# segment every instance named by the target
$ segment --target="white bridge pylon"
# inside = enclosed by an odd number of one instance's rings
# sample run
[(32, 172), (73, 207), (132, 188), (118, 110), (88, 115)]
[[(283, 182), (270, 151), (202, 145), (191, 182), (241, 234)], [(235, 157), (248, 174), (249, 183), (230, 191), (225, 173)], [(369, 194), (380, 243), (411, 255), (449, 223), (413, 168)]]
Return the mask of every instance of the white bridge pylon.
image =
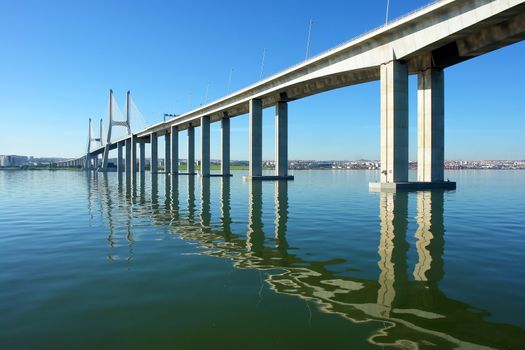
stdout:
[(109, 99), (109, 124), (106, 143), (103, 155), (101, 167), (100, 166), (99, 171), (107, 171), (109, 153), (111, 144), (111, 140), (112, 130), (113, 126), (119, 126), (127, 128), (128, 135), (132, 134), (131, 133), (130, 120), (130, 91), (127, 92), (126, 99), (126, 120), (122, 121), (116, 120), (113, 119), (113, 92), (110, 88)]
[(90, 169), (91, 167), (91, 159), (90, 155), (91, 149), (91, 142), (99, 142), (100, 146), (104, 146), (103, 141), (102, 135), (103, 133), (103, 123), (102, 125), (103, 120), (101, 119), (100, 118), (99, 136), (98, 138), (92, 136), (92, 120), (93, 119), (89, 118), (88, 131), (88, 138), (86, 156), (84, 160), (84, 168), (86, 169)]

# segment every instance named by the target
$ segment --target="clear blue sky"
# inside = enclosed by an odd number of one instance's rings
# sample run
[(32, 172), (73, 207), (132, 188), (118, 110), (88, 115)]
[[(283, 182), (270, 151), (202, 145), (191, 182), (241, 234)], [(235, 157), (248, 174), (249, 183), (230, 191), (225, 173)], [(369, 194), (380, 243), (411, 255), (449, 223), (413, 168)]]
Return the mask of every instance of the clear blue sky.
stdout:
[[(182, 113), (203, 103), (208, 84), (208, 101), (226, 95), (230, 69), (234, 68), (230, 90), (239, 89), (258, 80), (263, 51), (266, 47), (264, 77), (273, 74), (304, 59), (309, 19), (314, 19), (311, 40), (311, 53), (316, 54), (382, 24), (385, 19), (386, 0), (362, 1), (163, 1), (49, 1), (0, 0), (0, 154), (76, 157), (80, 155), (86, 147), (88, 117), (99, 118), (106, 115), (108, 89), (112, 88), (122, 109), (126, 90), (131, 90), (136, 103), (149, 124), (160, 122), (164, 113)], [(446, 69), (446, 159), (525, 159), (525, 70), (523, 66), (525, 41)], [(376, 82), (331, 91), (289, 104), (289, 159), (379, 159), (379, 86)], [(248, 159), (247, 115), (232, 119), (232, 159)], [(410, 77), (410, 137), (411, 159), (416, 159), (416, 78)], [(273, 159), (273, 108), (264, 112), (264, 159)], [(425, 4), (429, 0), (391, 0), (390, 18), (394, 18)], [(212, 158), (219, 158), (219, 128), (215, 123), (212, 127)], [(185, 133), (181, 137), (181, 157), (185, 157), (185, 138)]]

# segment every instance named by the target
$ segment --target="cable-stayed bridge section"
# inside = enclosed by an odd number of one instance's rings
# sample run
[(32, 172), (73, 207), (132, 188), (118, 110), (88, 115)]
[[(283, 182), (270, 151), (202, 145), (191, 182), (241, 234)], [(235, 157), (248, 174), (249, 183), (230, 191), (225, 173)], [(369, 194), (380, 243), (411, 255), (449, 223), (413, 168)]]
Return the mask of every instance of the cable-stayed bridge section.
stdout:
[[(140, 145), (141, 161), (146, 142), (151, 145), (151, 172), (158, 172), (158, 137), (164, 136), (166, 141), (166, 173), (178, 175), (178, 132), (188, 130), (188, 174), (194, 174), (195, 149), (194, 144), (195, 127), (201, 127), (201, 175), (210, 177), (210, 123), (221, 122), (222, 169), (219, 175), (229, 176), (230, 130), (229, 118), (249, 114), (249, 180), (289, 179), (288, 170), (288, 103), (321, 92), (380, 79), (381, 109), (381, 144), (380, 148), (381, 174), (379, 183), (370, 184), (371, 189), (432, 188), (455, 188), (455, 183), (444, 181), (444, 91), (445, 87), (444, 70), (453, 65), (525, 39), (525, 0), (442, 0), (432, 4), (279, 73), (236, 92), (167, 121), (156, 124), (95, 149), (88, 156), (96, 157), (113, 148), (126, 147), (126, 166), (117, 166), (118, 170), (131, 174), (146, 169), (143, 161), (136, 167), (136, 144)], [(408, 77), (411, 73), (418, 76), (418, 165), (417, 182), (408, 182)], [(275, 106), (275, 123), (276, 174), (270, 177), (262, 175), (262, 109)], [(123, 157), (119, 155), (117, 163), (121, 163)], [(100, 170), (106, 169), (103, 162)]]

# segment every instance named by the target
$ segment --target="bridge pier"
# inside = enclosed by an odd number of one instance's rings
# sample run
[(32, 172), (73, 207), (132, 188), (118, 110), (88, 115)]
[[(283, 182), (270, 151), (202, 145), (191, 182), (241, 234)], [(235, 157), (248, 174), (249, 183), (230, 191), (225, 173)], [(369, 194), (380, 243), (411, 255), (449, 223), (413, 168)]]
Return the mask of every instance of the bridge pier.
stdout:
[(210, 177), (210, 116), (202, 116), (201, 119), (201, 168), (200, 175), (204, 177)]
[(138, 171), (137, 156), (137, 137), (131, 133), (130, 137), (131, 151), (131, 170), (133, 174), (133, 176), (135, 176), (134, 174)]
[(190, 175), (195, 175), (195, 132), (194, 127), (190, 125), (187, 131), (188, 133), (188, 149), (187, 170), (187, 174)]
[(145, 142), (140, 142), (139, 145), (139, 167), (141, 174), (144, 174), (146, 170), (146, 162), (145, 151), (146, 149)]
[(285, 96), (282, 96), (280, 101), (276, 103), (275, 124), (275, 144), (276, 160), (275, 175), (265, 176), (262, 175), (262, 101), (257, 99), (250, 100), (249, 111), (250, 109), (250, 120), (249, 159), (249, 175), (244, 177), (245, 180), (292, 180), (293, 176), (288, 176), (288, 110)]
[(201, 118), (201, 176), (206, 177), (228, 177), (232, 176), (230, 172), (230, 120), (227, 114), (225, 112), (221, 121), (221, 168), (220, 173), (211, 173), (210, 144), (210, 119), (207, 115)]
[(279, 179), (293, 179), (294, 177), (288, 175), (288, 103), (282, 100), (277, 103), (275, 109), (275, 176)]
[(150, 170), (153, 175), (154, 174), (158, 173), (158, 137), (156, 132), (155, 132), (150, 135), (151, 145), (151, 149)]
[(381, 65), (380, 72), (381, 102), (381, 140), (380, 151), (381, 166), (380, 183), (370, 183), (370, 189), (374, 191), (418, 190), (439, 188), (446, 189), (455, 189), (455, 182), (443, 182), (444, 156), (443, 150), (444, 130), (443, 126), (444, 114), (444, 95), (443, 72), (438, 70), (430, 69), (419, 73), (418, 92), (418, 182), (409, 182), (408, 173), (408, 65), (404, 62), (394, 60)]
[(131, 142), (132, 144), (132, 139), (128, 137), (125, 141), (125, 168), (126, 176), (130, 176), (132, 171), (132, 147)]
[(123, 156), (123, 146), (122, 142), (118, 142), (117, 145), (117, 172), (121, 173), (122, 172), (124, 171)]
[(249, 101), (249, 174), (247, 178), (251, 179), (262, 176), (262, 101), (258, 99), (253, 99)]
[(166, 133), (164, 137), (165, 139), (165, 150), (164, 165), (164, 169), (166, 174), (170, 174), (171, 172), (171, 160), (170, 162), (171, 156), (170, 154), (171, 150), (171, 142), (170, 134)]
[(381, 183), (408, 182), (408, 67), (406, 63), (398, 61), (392, 61), (381, 66), (380, 79), (381, 95)]
[(221, 120), (221, 176), (225, 176), (227, 177), (231, 176), (230, 167), (230, 119), (226, 112)]
[(172, 126), (170, 131), (171, 142), (170, 140), (171, 149), (170, 156), (169, 160), (171, 164), (170, 168), (171, 170), (171, 174), (176, 175), (178, 175), (179, 153), (179, 146), (178, 148), (179, 141), (178, 134), (179, 134), (177, 126)]
[(430, 68), (418, 74), (418, 161), (417, 180), (423, 182), (440, 182), (444, 181), (444, 72), (440, 70)]

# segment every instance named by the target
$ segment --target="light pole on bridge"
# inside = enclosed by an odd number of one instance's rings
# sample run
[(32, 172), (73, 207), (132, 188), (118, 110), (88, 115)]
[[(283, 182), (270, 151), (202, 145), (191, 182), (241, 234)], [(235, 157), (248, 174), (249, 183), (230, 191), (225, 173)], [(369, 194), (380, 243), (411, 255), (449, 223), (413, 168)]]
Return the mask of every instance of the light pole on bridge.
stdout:
[(167, 117), (172, 117), (174, 118), (180, 116), (180, 114), (172, 114), (164, 113), (164, 122), (165, 122)]

